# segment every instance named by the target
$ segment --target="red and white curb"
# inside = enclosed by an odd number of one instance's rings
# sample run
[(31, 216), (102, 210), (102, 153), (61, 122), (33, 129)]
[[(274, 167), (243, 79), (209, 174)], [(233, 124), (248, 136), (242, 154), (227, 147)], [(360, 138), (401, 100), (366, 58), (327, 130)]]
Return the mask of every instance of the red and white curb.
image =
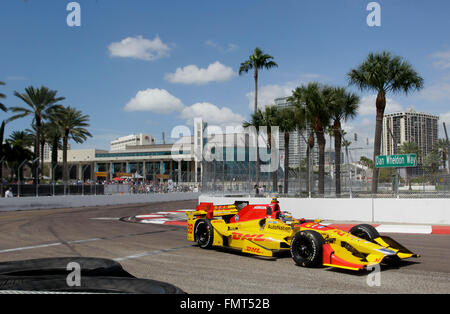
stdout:
[(148, 214), (138, 215), (130, 217), (126, 217), (119, 219), (122, 221), (139, 223), (148, 224), (153, 224), (176, 225), (187, 225), (186, 220), (187, 219), (186, 214), (187, 211), (193, 211), (190, 209), (182, 209), (180, 210), (166, 211), (162, 211), (154, 213)]

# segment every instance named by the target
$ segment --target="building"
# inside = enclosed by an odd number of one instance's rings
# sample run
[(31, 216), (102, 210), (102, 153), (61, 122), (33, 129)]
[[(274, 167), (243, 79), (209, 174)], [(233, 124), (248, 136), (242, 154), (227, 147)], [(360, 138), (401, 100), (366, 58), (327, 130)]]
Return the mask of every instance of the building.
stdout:
[(406, 142), (413, 142), (418, 145), (420, 153), (418, 157), (418, 163), (421, 164), (424, 157), (433, 150), (435, 144), (438, 140), (438, 124), (439, 116), (432, 115), (427, 113), (417, 112), (412, 109), (409, 109), (405, 112), (386, 114), (383, 119), (382, 134), (382, 154), (385, 155), (399, 154), (400, 145)]
[(118, 151), (125, 150), (127, 145), (128, 146), (150, 145), (155, 143), (155, 139), (153, 138), (151, 134), (145, 134), (142, 133), (138, 134), (134, 134), (122, 137), (110, 142), (110, 150), (113, 151)]
[[(155, 139), (149, 134), (143, 134), (125, 136), (110, 142), (110, 150), (88, 149), (80, 149), (68, 150), (67, 158), (70, 180), (111, 180), (117, 177), (128, 177), (153, 181), (166, 181), (198, 183), (202, 181), (204, 167), (219, 169), (227, 172), (220, 174), (222, 178), (232, 177), (236, 175), (249, 172), (249, 168), (253, 165), (250, 155), (256, 155), (249, 147), (254, 146), (251, 142), (249, 135), (244, 132), (223, 134), (224, 129), (215, 134), (207, 129), (208, 125), (201, 119), (194, 119), (193, 132), (188, 128), (184, 127), (171, 133), (175, 136), (181, 135), (172, 143), (156, 143)], [(58, 154), (57, 176), (61, 179), (62, 171), (63, 152), (59, 149)], [(45, 155), (44, 163), (51, 165), (51, 159), (50, 155)]]

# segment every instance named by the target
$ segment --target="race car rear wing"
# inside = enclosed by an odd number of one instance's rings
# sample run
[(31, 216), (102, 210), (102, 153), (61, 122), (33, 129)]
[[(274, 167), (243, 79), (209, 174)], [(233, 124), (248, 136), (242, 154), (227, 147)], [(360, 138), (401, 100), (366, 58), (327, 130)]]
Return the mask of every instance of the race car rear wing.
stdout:
[(193, 216), (200, 217), (205, 217), (209, 219), (216, 217), (224, 216), (229, 215), (234, 215), (238, 213), (239, 211), (235, 204), (231, 205), (215, 205), (212, 203), (200, 203), (196, 208), (196, 210), (189, 213)]

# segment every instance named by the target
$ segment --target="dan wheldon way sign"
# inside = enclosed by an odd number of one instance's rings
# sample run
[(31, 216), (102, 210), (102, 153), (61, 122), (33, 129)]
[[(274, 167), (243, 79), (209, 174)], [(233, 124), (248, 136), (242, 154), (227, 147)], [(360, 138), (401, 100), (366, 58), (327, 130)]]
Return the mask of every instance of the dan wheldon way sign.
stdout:
[(377, 168), (400, 167), (416, 167), (417, 165), (417, 155), (415, 154), (402, 154), (398, 155), (384, 155), (376, 156), (376, 166)]

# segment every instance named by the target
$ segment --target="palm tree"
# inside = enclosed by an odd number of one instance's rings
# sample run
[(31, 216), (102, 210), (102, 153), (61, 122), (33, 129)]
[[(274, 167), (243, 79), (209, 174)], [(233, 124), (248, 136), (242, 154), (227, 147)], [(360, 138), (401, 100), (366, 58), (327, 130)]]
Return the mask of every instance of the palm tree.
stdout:
[[(373, 161), (380, 154), (381, 144), (382, 122), (386, 105), (386, 93), (397, 93), (402, 92), (406, 94), (415, 90), (419, 90), (423, 88), (423, 78), (413, 69), (412, 65), (398, 56), (394, 56), (388, 52), (384, 51), (380, 53), (369, 53), (367, 59), (361, 63), (358, 67), (353, 69), (347, 74), (350, 84), (358, 86), (361, 91), (377, 91), (376, 108), (376, 122), (374, 142), (374, 148)], [(376, 193), (378, 185), (378, 168), (374, 168), (372, 184), (372, 193)]]
[[(329, 87), (324, 87), (316, 82), (311, 82), (306, 86), (302, 86), (293, 91), (293, 95), (289, 99), (302, 111), (304, 116), (315, 133), (317, 139), (319, 151), (319, 178), (318, 191), (322, 196), (324, 193), (325, 171), (324, 167), (325, 161), (325, 147), (326, 143), (325, 134), (325, 130), (330, 121), (330, 112), (327, 106), (330, 99), (332, 89)], [(313, 148), (314, 142), (314, 138), (311, 133), (308, 140), (310, 150)]]
[[(30, 150), (26, 144), (29, 138), (25, 137), (24, 138), (13, 136), (6, 140), (6, 143), (3, 145), (4, 155), (10, 169), (11, 178), (17, 173), (19, 165), (22, 161), (31, 160), (33, 156), (33, 152)], [(23, 168), (21, 168), (17, 179), (23, 178)], [(29, 163), (26, 164), (30, 165)]]
[[(252, 70), (253, 70), (255, 87), (254, 104), (254, 113), (257, 113), (258, 103), (258, 86), (259, 70), (264, 69), (270, 69), (275, 67), (279, 67), (277, 63), (273, 61), (274, 57), (268, 54), (264, 54), (262, 50), (258, 47), (254, 49), (253, 54), (249, 56), (249, 59), (241, 63), (239, 70), (239, 76)], [(259, 155), (258, 140), (256, 146), (256, 157), (257, 161), (256, 166), (256, 184), (259, 185)]]
[(254, 114), (257, 110), (258, 86), (259, 70), (264, 69), (270, 69), (278, 66), (278, 64), (273, 61), (274, 57), (268, 54), (264, 54), (262, 50), (258, 47), (254, 49), (253, 54), (249, 56), (249, 59), (241, 63), (239, 71), (239, 75), (242, 75), (243, 73), (247, 73), (251, 70), (253, 70), (254, 76), (254, 81), (255, 83)]
[(55, 112), (55, 115), (50, 117), (50, 119), (48, 123), (47, 140), (50, 145), (51, 149), (51, 171), (50, 169), (51, 176), (53, 183), (56, 179), (56, 167), (58, 163), (58, 150), (63, 149), (61, 132), (58, 126), (57, 121), (57, 115)]
[(281, 132), (283, 132), (284, 136), (284, 149), (285, 153), (284, 164), (284, 193), (288, 195), (289, 173), (289, 149), (290, 133), (296, 129), (297, 124), (296, 119), (296, 115), (294, 109), (290, 107), (285, 107), (278, 110), (278, 113), (276, 119)]
[[(37, 88), (31, 86), (25, 89), (25, 93), (19, 93), (15, 90), (14, 95), (23, 101), (27, 105), (23, 107), (11, 107), (10, 110), (17, 114), (8, 119), (10, 121), (29, 116), (33, 116), (33, 120), (36, 129), (35, 148), (35, 156), (37, 159), (36, 167), (39, 167), (39, 163), (40, 151), (39, 146), (41, 139), (41, 130), (42, 122), (48, 118), (57, 108), (61, 107), (61, 105), (56, 104), (66, 98), (63, 97), (57, 97), (57, 91), (51, 90), (44, 86)], [(39, 180), (36, 177), (36, 182)]]
[(87, 140), (88, 137), (92, 137), (91, 133), (85, 128), (89, 126), (89, 115), (83, 115), (81, 111), (74, 108), (70, 106), (56, 110), (56, 117), (57, 117), (55, 121), (62, 135), (63, 147), (63, 179), (66, 184), (69, 178), (68, 173), (67, 154), (69, 140), (73, 140), (77, 143), (82, 143)]
[(268, 137), (267, 142), (267, 148), (270, 150), (272, 158), (271, 160), (272, 166), (275, 161), (276, 163), (275, 168), (272, 172), (272, 180), (273, 192), (278, 192), (278, 176), (279, 160), (277, 154), (278, 154), (277, 143), (275, 147), (272, 146), (273, 142), (277, 141), (278, 138), (274, 139), (274, 132), (273, 127), (279, 126), (277, 119), (277, 117), (279, 110), (278, 106), (273, 105), (271, 106), (266, 106), (264, 111), (262, 114), (263, 123), (267, 128)]
[(336, 194), (338, 197), (341, 193), (341, 176), (340, 172), (341, 166), (341, 154), (342, 134), (341, 123), (354, 118), (357, 114), (359, 99), (359, 97), (355, 94), (347, 92), (345, 88), (335, 88), (333, 92), (333, 100), (330, 104), (331, 119), (333, 123), (333, 131), (335, 142), (335, 184)]
[[(243, 127), (246, 128), (250, 127), (254, 127), (256, 132), (255, 137), (256, 156), (255, 171), (256, 181), (256, 185), (259, 185), (259, 171), (260, 167), (259, 156), (259, 151), (258, 153), (259, 147), (258, 143), (259, 137), (259, 133), (260, 127), (265, 126), (264, 118), (263, 113), (259, 108), (255, 112), (251, 114), (251, 119), (248, 121), (244, 121), (243, 123)], [(250, 150), (249, 152), (249, 162), (250, 162)], [(250, 163), (249, 163), (249, 167), (250, 167)]]
[(20, 142), (23, 147), (28, 148), (32, 146), (35, 141), (33, 134), (30, 133), (26, 131), (13, 131), (9, 137), (8, 141), (12, 143), (16, 143)]

